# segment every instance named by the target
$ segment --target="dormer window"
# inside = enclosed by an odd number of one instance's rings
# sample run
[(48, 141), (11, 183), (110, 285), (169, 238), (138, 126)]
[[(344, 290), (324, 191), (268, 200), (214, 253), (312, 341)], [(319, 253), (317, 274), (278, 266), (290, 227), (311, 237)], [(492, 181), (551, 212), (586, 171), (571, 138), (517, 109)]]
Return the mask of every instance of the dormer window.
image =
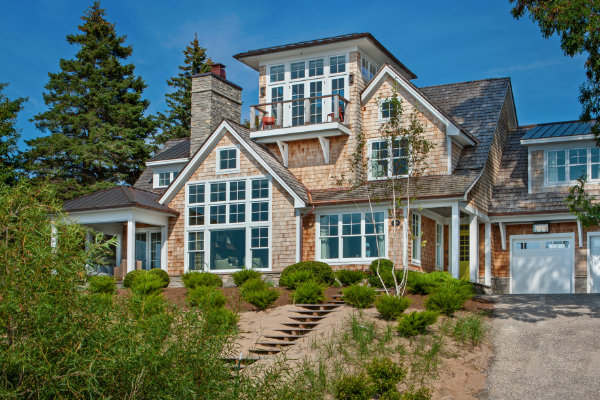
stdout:
[(234, 147), (232, 148), (219, 149), (217, 152), (217, 172), (232, 172), (239, 171), (239, 162), (238, 149)]
[(279, 82), (284, 81), (285, 77), (284, 78), (285, 69), (284, 65), (278, 65), (274, 66), (270, 66), (270, 82)]
[(176, 170), (172, 171), (161, 171), (156, 174), (155, 181), (155, 187), (168, 187), (174, 179), (175, 179), (179, 172), (179, 170)]
[(583, 148), (577, 148), (554, 150), (546, 150), (546, 180), (548, 184), (557, 184), (573, 182), (580, 178), (585, 178), (593, 180), (600, 180), (600, 149), (596, 147), (587, 147)]

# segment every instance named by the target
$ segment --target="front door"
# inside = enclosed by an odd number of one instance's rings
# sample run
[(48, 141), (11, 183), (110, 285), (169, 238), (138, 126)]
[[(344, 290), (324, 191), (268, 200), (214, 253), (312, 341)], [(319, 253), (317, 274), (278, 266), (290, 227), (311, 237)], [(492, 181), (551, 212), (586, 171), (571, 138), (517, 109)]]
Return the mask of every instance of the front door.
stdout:
[(590, 278), (590, 293), (600, 293), (600, 236), (590, 236), (589, 250), (590, 252), (589, 258)]
[(469, 260), (470, 254), (470, 250), (469, 246), (470, 242), (469, 235), (469, 225), (461, 225), (460, 228), (459, 256), (459, 277), (462, 279), (469, 280), (470, 278)]

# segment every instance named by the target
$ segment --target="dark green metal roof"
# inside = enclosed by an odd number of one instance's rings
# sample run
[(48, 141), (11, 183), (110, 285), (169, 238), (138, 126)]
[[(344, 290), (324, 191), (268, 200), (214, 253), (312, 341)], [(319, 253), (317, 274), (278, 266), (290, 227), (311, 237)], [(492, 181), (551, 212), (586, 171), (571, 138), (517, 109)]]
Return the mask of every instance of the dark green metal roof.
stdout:
[(591, 128), (594, 122), (569, 121), (567, 122), (562, 122), (543, 124), (537, 125), (528, 131), (520, 140), (538, 139), (558, 137), (563, 137), (581, 135), (591, 134)]

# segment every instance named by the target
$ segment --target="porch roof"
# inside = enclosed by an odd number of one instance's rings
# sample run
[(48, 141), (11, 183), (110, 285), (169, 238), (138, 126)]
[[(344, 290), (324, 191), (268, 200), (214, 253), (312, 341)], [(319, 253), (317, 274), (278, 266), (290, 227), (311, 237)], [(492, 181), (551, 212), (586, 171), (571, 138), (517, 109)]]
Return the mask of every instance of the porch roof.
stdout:
[(157, 202), (161, 194), (158, 194), (132, 187), (123, 185), (100, 191), (67, 201), (63, 205), (63, 210), (67, 212), (72, 212), (96, 210), (132, 207), (142, 208), (174, 215), (178, 215), (178, 212)]

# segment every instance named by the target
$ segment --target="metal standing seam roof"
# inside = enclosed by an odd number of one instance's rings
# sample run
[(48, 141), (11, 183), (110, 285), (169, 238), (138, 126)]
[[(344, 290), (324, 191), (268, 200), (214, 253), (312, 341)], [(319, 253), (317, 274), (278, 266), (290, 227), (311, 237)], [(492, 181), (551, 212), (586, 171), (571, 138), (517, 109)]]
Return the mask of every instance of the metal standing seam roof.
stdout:
[(558, 137), (566, 137), (571, 136), (591, 134), (591, 129), (595, 122), (568, 121), (562, 122), (539, 124), (530, 129), (520, 140), (538, 139)]
[(158, 152), (155, 156), (148, 160), (148, 162), (176, 159), (183, 158), (189, 158), (190, 154), (190, 143), (189, 138), (182, 138), (178, 139), (172, 139), (166, 142), (162, 149)]

